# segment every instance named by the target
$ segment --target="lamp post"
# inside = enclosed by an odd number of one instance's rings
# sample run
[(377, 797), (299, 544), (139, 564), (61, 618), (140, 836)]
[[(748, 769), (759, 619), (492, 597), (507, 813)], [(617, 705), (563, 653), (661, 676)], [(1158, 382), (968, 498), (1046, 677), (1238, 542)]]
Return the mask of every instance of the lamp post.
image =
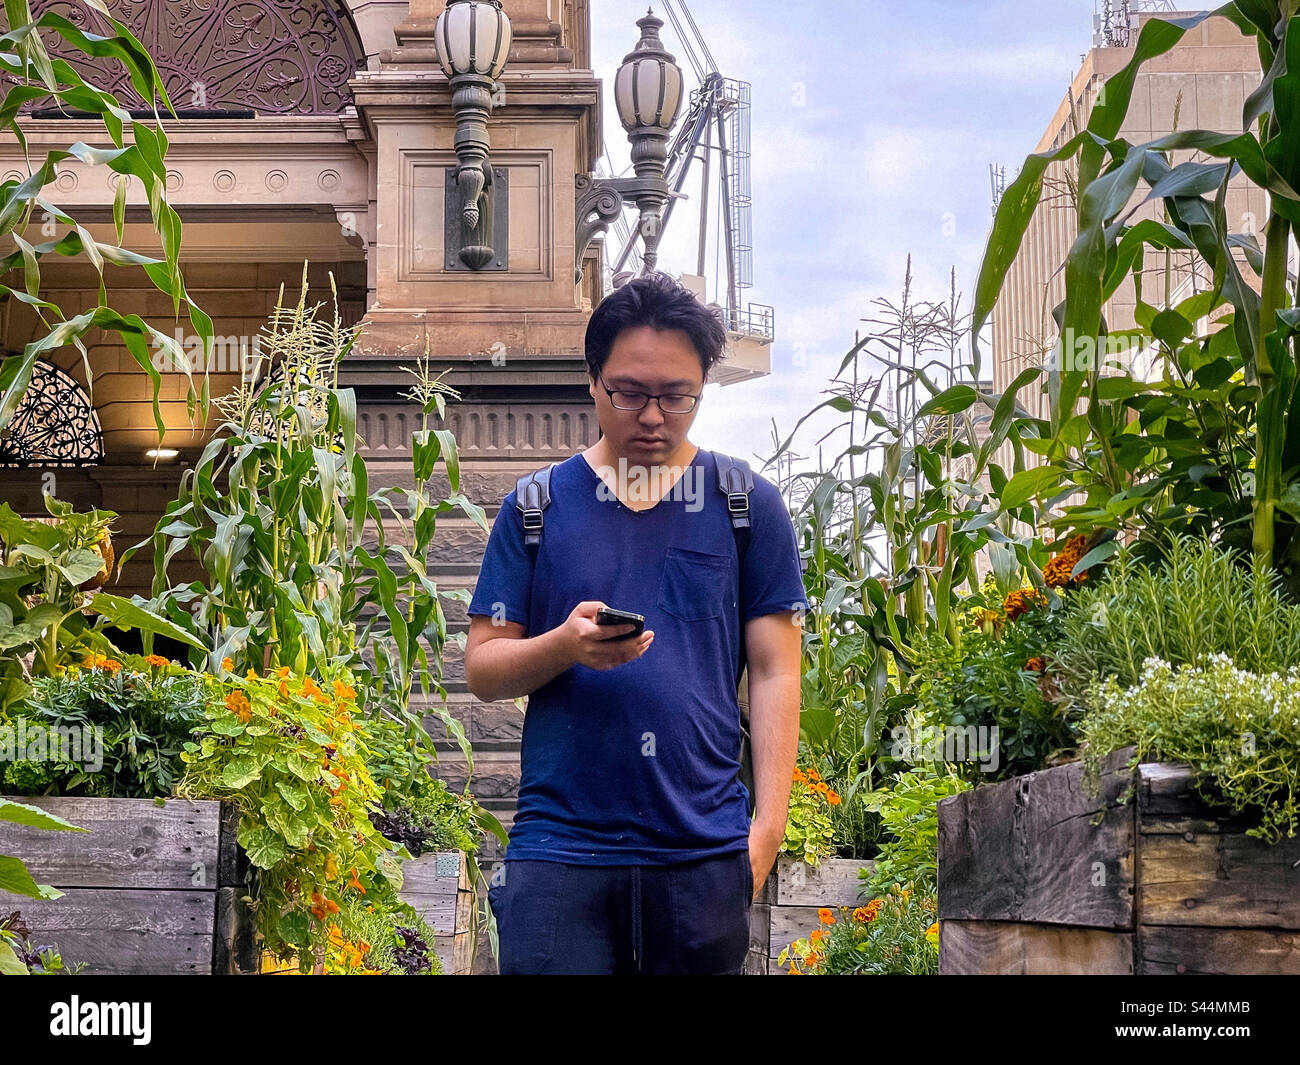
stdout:
[(639, 229), (644, 242), (643, 273), (654, 269), (661, 232), (662, 211), (671, 193), (664, 173), (668, 155), (667, 141), (681, 109), (684, 77), (673, 56), (665, 48), (658, 34), (663, 22), (649, 10), (637, 23), (642, 35), (631, 52), (625, 57), (614, 80), (615, 107), (632, 145), (631, 159), (636, 176), (632, 178), (595, 178), (585, 174), (577, 177), (576, 281), (581, 281), (583, 256), (596, 232), (603, 232), (620, 213), (626, 200), (635, 202), (640, 211)]
[(457, 126), (454, 143), (459, 165), (456, 172), (456, 187), (459, 191), (461, 226), (460, 260), (471, 269), (478, 270), (492, 261), (492, 169), (488, 159), (490, 144), (486, 123), (492, 104), (491, 88), (506, 66), (512, 37), (510, 20), (498, 0), (448, 0), (446, 9), (437, 17), (435, 28), (435, 46), (440, 65), (450, 81)]

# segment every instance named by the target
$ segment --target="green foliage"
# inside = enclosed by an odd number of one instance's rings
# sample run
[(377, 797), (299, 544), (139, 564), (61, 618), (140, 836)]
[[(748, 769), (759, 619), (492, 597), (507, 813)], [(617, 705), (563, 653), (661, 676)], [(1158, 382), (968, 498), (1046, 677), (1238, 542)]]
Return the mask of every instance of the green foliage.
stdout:
[(71, 504), (44, 495), (45, 508), (58, 522), (51, 524), (21, 518), (6, 504), (0, 502), (0, 713), (28, 694), (32, 677), (51, 676), (88, 653), (114, 650), (105, 633), (110, 626), (131, 627), (194, 642), (174, 624), (118, 597), (94, 592), (96, 583), (108, 577), (111, 554), (110, 527), (116, 514), (98, 509), (78, 515)]
[(1284, 670), (1300, 662), (1300, 607), (1285, 599), (1278, 575), (1263, 563), (1217, 547), (1202, 538), (1174, 537), (1162, 555), (1147, 561), (1135, 550), (1125, 550), (1115, 558), (1104, 578), (1077, 591), (1063, 615), (1061, 634), (1053, 658), (1064, 691), (1080, 705), (1091, 706), (1090, 692), (1095, 682), (1112, 677), (1122, 689), (1140, 684), (1146, 658), (1157, 658), (1175, 665), (1191, 665), (1205, 655), (1225, 653), (1238, 668), (1258, 674)]
[[(153, 122), (133, 119), (110, 94), (86, 83), (69, 62), (49, 57), (40, 34), (52, 32), (88, 58), (110, 60), (115, 72), (122, 69), (141, 98), (153, 106), (156, 98), (175, 116), (159, 73), (144, 47), (123, 24), (112, 18), (102, 0), (88, 0), (112, 26), (112, 35), (91, 35), (61, 14), (49, 10), (34, 20), (28, 0), (6, 0), (0, 48), (0, 70), (7, 75), (1, 88), (0, 125), (14, 136), (26, 160), (29, 146), (17, 112), (27, 103), (44, 100), (88, 113), (100, 122), (113, 148), (92, 147), (80, 139), (65, 149), (49, 149), (40, 165), (21, 178), (9, 178), (0, 184), (0, 238), (15, 249), (0, 259), (0, 276), (21, 270), (22, 287), (0, 286), (0, 294), (32, 307), (47, 332), (27, 343), (22, 353), (0, 363), (0, 431), (10, 422), (29, 384), (36, 360), (71, 343), (80, 351), (88, 379), (91, 362), (82, 338), (90, 330), (116, 331), (133, 360), (150, 377), (154, 418), (160, 443), (165, 432), (159, 404), (160, 375), (152, 348), (164, 353), (172, 368), (186, 374), (191, 412), (199, 404), (206, 419), (206, 388), (202, 397), (195, 393), (186, 354), (175, 339), (133, 314), (121, 315), (107, 306), (103, 266), (139, 267), (157, 290), (171, 296), (175, 312), (185, 300), (192, 329), (202, 339), (206, 356), (212, 352), (213, 332), (210, 318), (189, 298), (178, 263), (182, 224), (167, 196), (168, 142), (155, 106)], [(117, 245), (98, 242), (74, 218), (42, 196), (43, 189), (59, 175), (58, 164), (71, 157), (88, 166), (105, 166), (116, 174), (113, 212)], [(40, 296), (40, 260), (49, 255), (84, 256), (98, 276), (98, 306), (67, 319), (59, 307)], [(144, 188), (164, 256), (161, 260), (122, 248), (128, 186), (134, 178)], [(24, 238), (33, 214), (67, 228), (59, 238), (33, 244)], [(129, 145), (123, 136), (126, 125), (132, 128)]]
[(1176, 671), (1171, 664), (1154, 658), (1145, 661), (1138, 685), (1125, 690), (1110, 676), (1100, 687), (1082, 723), (1090, 779), (1097, 780), (1101, 760), (1107, 753), (1135, 745), (1134, 763), (1153, 760), (1187, 763), (1198, 773), (1198, 790), (1207, 801), (1259, 817), (1259, 822), (1246, 833), (1272, 843), (1295, 836), (1300, 817), (1300, 666), (1292, 666), (1287, 672), (1260, 674), (1238, 668), (1226, 654), (1217, 654)]
[(891, 837), (881, 845), (872, 874), (862, 869), (859, 875), (869, 880), (871, 889), (880, 893), (895, 884), (912, 884), (921, 890), (933, 893), (937, 885), (938, 800), (966, 791), (969, 786), (953, 773), (920, 769), (899, 774), (888, 787), (864, 797), (866, 806), (880, 814), (883, 827)]
[[(412, 746), (401, 764), (384, 769), (398, 780), (414, 778), (435, 753), (422, 719), (425, 712), (438, 716), (472, 765), (472, 752), (461, 725), (440, 702), (411, 706), (415, 682), (427, 696), (431, 680), (446, 700), (440, 678), (447, 628), (440, 597), (463, 598), (460, 593), (440, 593), (426, 571), (438, 517), (459, 509), (488, 530), (483, 511), (459, 492), (459, 462), (454, 438), (448, 430), (426, 428), (431, 415), (445, 415), (444, 393), (455, 393), (431, 378), (422, 364), (410, 396), (420, 401), (426, 426), (412, 436), (412, 485), (371, 490), (356, 428), (357, 404), (353, 389), (338, 387), (339, 365), (356, 340), (357, 330), (342, 326), (336, 297), (332, 321), (318, 315), (319, 306), (307, 307), (306, 263), (297, 307), (283, 307), (283, 290), (258, 351), (263, 361), (233, 394), (216, 401), (225, 418), (158, 524), (152, 538), (155, 568), (153, 605), (201, 640), (211, 672), (228, 656), (238, 672), (284, 668), (320, 679), (350, 670), (365, 715), (400, 721)], [(189, 555), (200, 564), (203, 580), (168, 588), (167, 573), (174, 560)], [(424, 488), (443, 459), (453, 494), (434, 503)]]
[(325, 956), (325, 972), (341, 974), (442, 975), (442, 964), (434, 948), (436, 932), (408, 905), (394, 895), (381, 906), (363, 901), (356, 895), (345, 897), (342, 907), (343, 923), (354, 930), (355, 940), (345, 939), (339, 927), (330, 937)]
[(979, 623), (973, 610), (963, 613), (961, 643), (956, 645), (937, 633), (918, 641), (918, 655), (910, 689), (915, 699), (913, 715), (920, 731), (954, 729), (996, 731), (998, 750), (976, 759), (970, 751), (966, 760), (954, 763), (953, 770), (969, 783), (993, 782), (1042, 768), (1075, 745), (1067, 705), (1057, 698), (1049, 677), (1030, 667), (1060, 643), (1060, 614), (1040, 599), (1026, 599), (1030, 609), (1013, 619)]
[[(64, 893), (49, 885), (37, 885), (22, 861), (17, 857), (0, 854), (0, 891), (34, 898), (51, 900), (62, 897)], [(83, 832), (87, 830), (34, 806), (0, 798), (0, 822), (7, 822), (41, 829)]]
[(56, 946), (36, 944), (32, 942), (30, 931), (19, 910), (0, 917), (0, 975), (48, 975), (78, 973), (87, 963), (77, 963), (70, 968), (66, 966)]
[(795, 770), (784, 837), (779, 853), (790, 855), (816, 868), (822, 858), (833, 856), (836, 852), (833, 837), (831, 815), (832, 801), (839, 803), (839, 798), (814, 769), (806, 774), (801, 770)]
[(781, 966), (789, 964), (789, 973), (804, 975), (938, 975), (937, 896), (906, 886), (896, 884), (861, 908), (840, 907), (837, 915), (828, 910), (822, 910), (822, 926), (809, 937), (800, 939), (780, 952), (776, 963)]
[[(1015, 421), (1012, 437), (1043, 460), (1026, 492), (1001, 502), (1004, 509), (1032, 522), (1028, 499), (1059, 500), (1077, 491), (1085, 502), (1066, 508), (1058, 523), (1082, 530), (1107, 527), (1161, 545), (1171, 533), (1198, 533), (1251, 550), (1262, 563), (1278, 568), (1294, 589), (1300, 586), (1300, 415), (1296, 362), (1299, 319), (1287, 272), (1288, 244), (1300, 217), (1300, 174), (1296, 152), (1296, 70), (1300, 62), (1300, 18), (1290, 0), (1255, 0), (1182, 19), (1145, 21), (1129, 63), (1106, 82), (1086, 128), (1059, 148), (1030, 156), (1000, 202), (977, 287), (972, 333), (976, 377), (979, 365), (978, 334), (988, 321), (1043, 193), (1045, 172), (1053, 162), (1073, 165), (1078, 235), (1062, 268), (1066, 297), (1053, 313), (1062, 338), (1046, 379), (1051, 419)], [(1119, 136), (1141, 65), (1167, 52), (1212, 13), (1228, 18), (1257, 43), (1266, 74), (1246, 105), (1240, 134), (1188, 129), (1134, 146)], [(1080, 352), (1105, 353), (1112, 332), (1102, 315), (1103, 305), (1130, 277), (1135, 287), (1137, 330), (1154, 343), (1158, 358), (1154, 381), (1103, 373), (1098, 358), (1078, 360)], [(1269, 204), (1262, 251), (1254, 232), (1234, 232), (1227, 209), (1228, 187), (1238, 169)], [(1210, 288), (1173, 303), (1174, 256), (1211, 282)], [(1161, 216), (1135, 218), (1137, 198), (1158, 205)], [(1142, 285), (1163, 264), (1164, 291), (1152, 294)], [(1175, 165), (1174, 154), (1189, 151), (1197, 158)]]
[[(46, 736), (74, 728), (82, 737), (101, 736), (102, 750), (82, 749), (80, 762), (59, 760), (52, 749), (39, 761), (16, 761), (0, 765), (0, 783), (13, 794), (49, 794), (131, 798), (168, 797), (183, 771), (179, 753), (195, 728), (208, 720), (207, 702), (211, 697), (201, 677), (157, 659), (126, 658), (122, 663), (100, 657), (52, 676), (35, 679), (32, 694), (10, 724), (24, 717), (29, 732), (40, 725)], [(96, 768), (90, 764), (93, 755), (103, 762)]]
[[(395, 843), (404, 845), (413, 857), (438, 851), (455, 850), (474, 855), (482, 843), (482, 832), (476, 821), (478, 806), (472, 796), (458, 794), (450, 790), (444, 781), (425, 774), (409, 782), (404, 795), (395, 792), (384, 794), (384, 811), (372, 814), (372, 821), (385, 838)], [(374, 774), (373, 761), (370, 770)]]
[(356, 713), (355, 693), (344, 680), (334, 681), (329, 692), (283, 667), (275, 676), (212, 679), (211, 717), (202, 736), (185, 744), (181, 758), (188, 770), (175, 792), (179, 797), (235, 800), (241, 811), (238, 839), (257, 871), (254, 906), (259, 934), (268, 950), (282, 958), (297, 952), (301, 964), (310, 965), (316, 948), (326, 946), (328, 924), (343, 922), (343, 935), (358, 938), (338, 914), (343, 896), (367, 893), (361, 875), (400, 876), (389, 845), (372, 826), (368, 814), (381, 795), (366, 766), (369, 738)]

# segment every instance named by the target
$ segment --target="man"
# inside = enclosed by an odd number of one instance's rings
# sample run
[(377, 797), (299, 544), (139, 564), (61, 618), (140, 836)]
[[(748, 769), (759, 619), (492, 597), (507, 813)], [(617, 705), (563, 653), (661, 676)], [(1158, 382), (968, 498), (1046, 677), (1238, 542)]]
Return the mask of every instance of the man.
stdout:
[[(519, 802), (504, 862), (488, 892), (498, 927), (501, 973), (740, 973), (748, 945), (748, 909), (774, 863), (783, 838), (798, 739), (802, 615), (806, 607), (794, 527), (777, 488), (756, 473), (750, 499), (751, 530), (742, 583), (726, 498), (717, 489), (714, 456), (686, 439), (709, 371), (722, 357), (726, 336), (719, 318), (672, 278), (659, 274), (633, 280), (601, 302), (588, 325), (585, 348), (601, 436), (595, 445), (555, 466), (535, 567), (529, 556), (514, 489), (506, 496), (492, 530), (471, 604), (466, 666), (469, 690), (484, 702), (530, 695), (524, 724)], [(751, 824), (747, 791), (740, 779), (740, 714), (736, 690), (742, 623), (748, 672), (756, 812)], [(595, 624), (602, 605), (646, 616), (646, 632), (623, 640), (636, 626)]]

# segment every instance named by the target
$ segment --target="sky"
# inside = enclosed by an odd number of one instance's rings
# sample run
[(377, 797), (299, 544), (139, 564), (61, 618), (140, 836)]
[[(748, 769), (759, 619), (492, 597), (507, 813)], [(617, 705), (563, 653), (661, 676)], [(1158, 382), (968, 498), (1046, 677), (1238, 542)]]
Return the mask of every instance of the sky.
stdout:
[[(1094, 0), (685, 0), (722, 76), (752, 83), (751, 164), (754, 286), (742, 293), (742, 301), (773, 305), (776, 325), (770, 376), (725, 387), (709, 384), (689, 436), (695, 444), (748, 459), (756, 470), (774, 451), (772, 421), (783, 441), (803, 414), (829, 397), (825, 391), (877, 297), (898, 298), (909, 252), (913, 255), (914, 293), (925, 300), (947, 297), (952, 269), (967, 311), (992, 217), (989, 164), (1002, 164), (1010, 181), (1039, 140), (1092, 42)], [(602, 82), (605, 141), (616, 173), (628, 173), (629, 145), (612, 100), (613, 75), (640, 35), (636, 23), (650, 5), (665, 24), (660, 34), (686, 75), (688, 91), (699, 83), (660, 0), (592, 0), (592, 67)], [(672, 274), (697, 271), (699, 173), (696, 163), (664, 238), (658, 266)], [(845, 417), (828, 412), (805, 425), (794, 440), (798, 454), (816, 460), (817, 439)], [(725, 269), (711, 242), (707, 254), (711, 298), (725, 299)], [(828, 461), (848, 440), (840, 433), (823, 443)], [(716, 220), (719, 203), (715, 193), (709, 211)]]

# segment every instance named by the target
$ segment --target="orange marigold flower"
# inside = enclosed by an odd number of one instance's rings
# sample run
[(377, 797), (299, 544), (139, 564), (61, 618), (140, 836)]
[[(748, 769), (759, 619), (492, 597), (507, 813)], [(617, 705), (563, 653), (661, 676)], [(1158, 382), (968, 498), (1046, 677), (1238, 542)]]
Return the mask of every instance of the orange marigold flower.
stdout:
[(234, 665), (233, 659), (229, 657), (223, 657), (221, 664), (222, 669), (228, 671), (233, 671)]
[(1012, 620), (1028, 612), (1036, 605), (1045, 605), (1047, 601), (1045, 596), (1035, 589), (1021, 589), (1011, 592), (1004, 601), (1003, 608), (1007, 620)]
[(814, 769), (810, 769), (807, 773), (808, 778), (810, 781), (817, 782), (821, 781), (821, 775)]
[(864, 907), (858, 907), (853, 912), (853, 921), (861, 923), (866, 923), (870, 921), (869, 911)]
[(104, 658), (100, 664), (104, 669), (111, 673), (116, 674), (122, 667), (120, 662), (111, 658)]
[(355, 699), (356, 695), (356, 691), (349, 685), (342, 681), (337, 680), (333, 682), (333, 690), (336, 697), (340, 699)]
[(818, 915), (819, 919), (822, 924), (831, 925), (836, 923), (836, 919), (830, 908), (823, 907), (818, 910)]
[(1045, 659), (1040, 656), (1036, 656), (1029, 659), (1026, 664), (1025, 669), (1029, 671), (1040, 673), (1045, 672)]
[(366, 893), (365, 889), (358, 878), (357, 869), (354, 867), (349, 870), (350, 876), (350, 885), (362, 894)]
[(939, 932), (939, 922), (935, 920), (926, 930), (926, 935), (937, 935)]
[(806, 778), (803, 772), (796, 766), (793, 776), (793, 782), (798, 783), (804, 782)]
[(829, 805), (835, 806), (841, 804), (841, 799), (839, 795), (832, 790), (828, 790), (826, 797)]
[(824, 935), (824, 932), (820, 929), (816, 929), (810, 933), (809, 938), (811, 942), (820, 942)]
[(171, 664), (169, 659), (155, 654), (151, 654), (145, 658), (145, 663), (152, 667), (165, 668)]

